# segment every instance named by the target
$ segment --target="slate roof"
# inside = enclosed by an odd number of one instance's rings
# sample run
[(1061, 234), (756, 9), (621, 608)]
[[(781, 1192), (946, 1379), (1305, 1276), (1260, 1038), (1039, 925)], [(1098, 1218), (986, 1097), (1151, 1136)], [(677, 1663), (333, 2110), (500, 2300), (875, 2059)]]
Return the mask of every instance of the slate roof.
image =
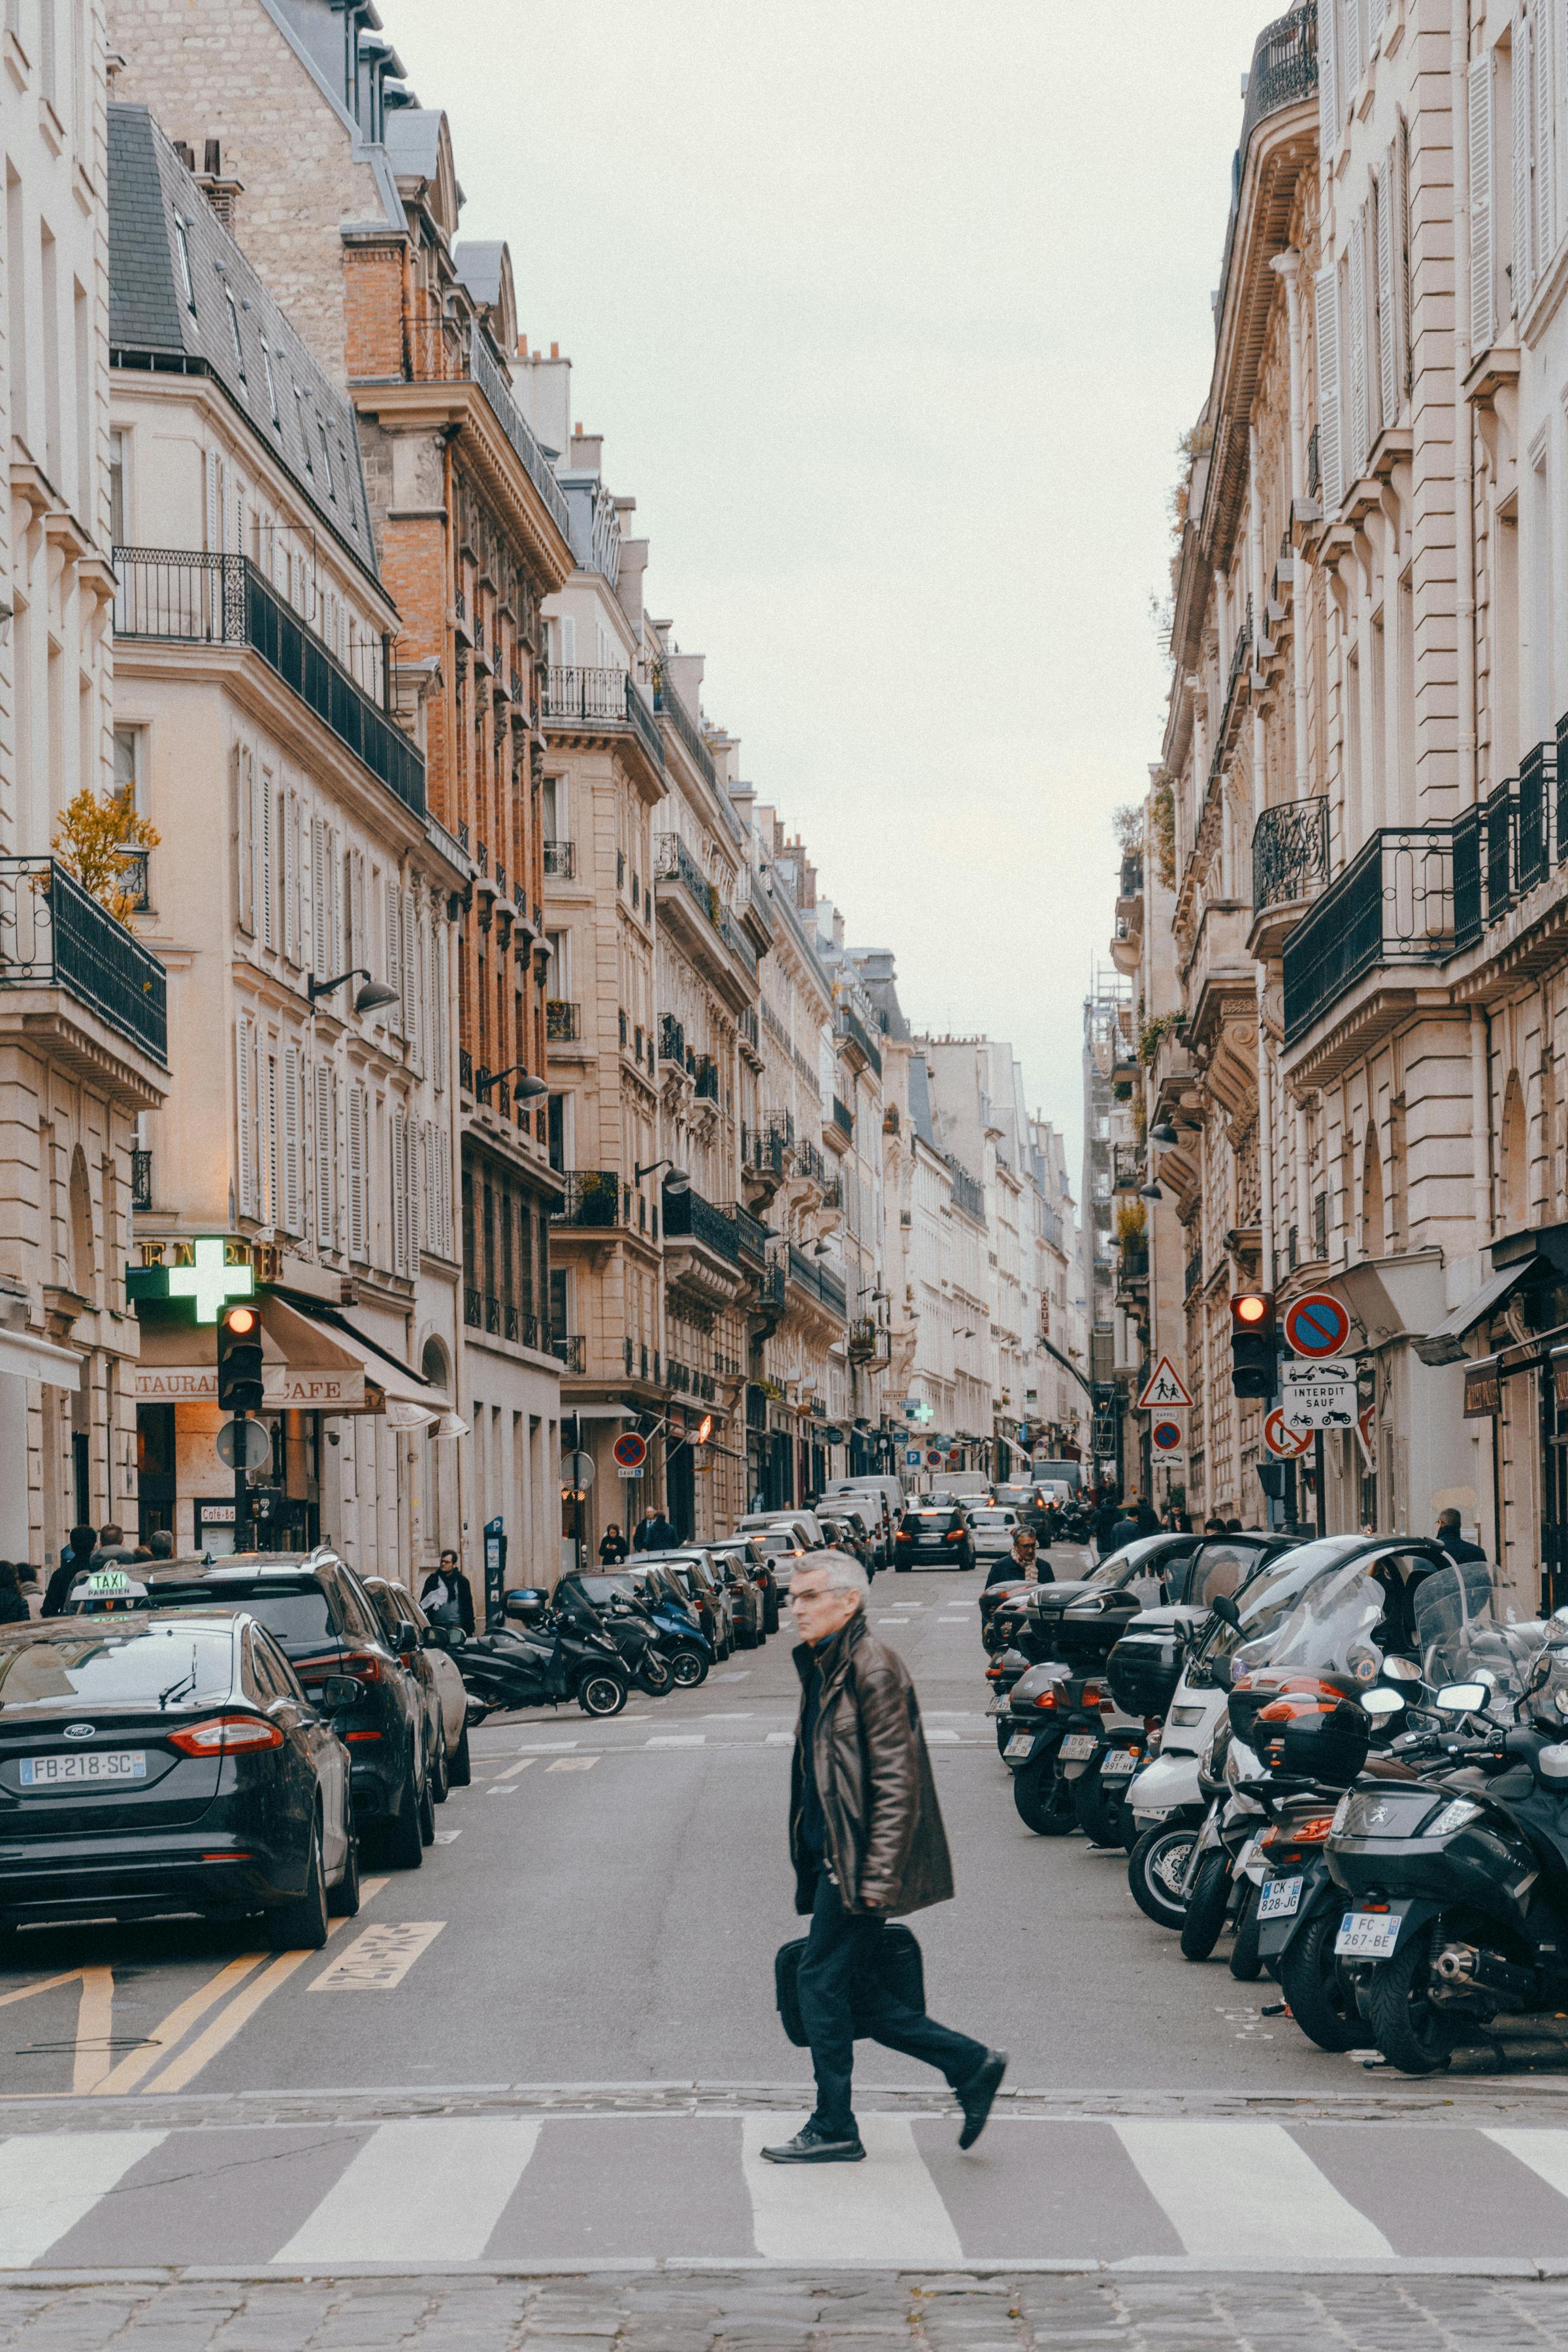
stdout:
[(342, 548), (374, 577), (378, 572), (353, 410), (310, 352), (145, 107), (114, 104), (109, 110), (110, 331), (112, 365), (182, 365), (211, 374)]

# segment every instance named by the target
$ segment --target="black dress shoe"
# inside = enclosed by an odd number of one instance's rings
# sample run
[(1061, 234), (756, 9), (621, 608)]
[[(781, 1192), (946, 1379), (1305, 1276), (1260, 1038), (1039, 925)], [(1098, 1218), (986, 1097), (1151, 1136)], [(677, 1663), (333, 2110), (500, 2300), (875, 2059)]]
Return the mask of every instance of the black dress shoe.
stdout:
[(993, 2102), (1005, 2074), (1008, 2062), (1006, 2053), (992, 2050), (970, 2078), (954, 2088), (963, 2110), (965, 2121), (959, 2136), (960, 2149), (967, 2149), (977, 2140), (985, 2126)]
[(763, 2147), (761, 2152), (764, 2158), (774, 2163), (809, 2163), (848, 2162), (863, 2160), (867, 2151), (857, 2134), (847, 2137), (826, 2137), (807, 2126), (786, 2143)]

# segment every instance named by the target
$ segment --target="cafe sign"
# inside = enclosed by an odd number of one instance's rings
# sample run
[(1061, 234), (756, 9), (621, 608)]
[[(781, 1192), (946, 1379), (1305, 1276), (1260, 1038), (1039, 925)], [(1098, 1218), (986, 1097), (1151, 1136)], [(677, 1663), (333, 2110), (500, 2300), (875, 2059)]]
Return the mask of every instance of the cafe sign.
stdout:
[[(1500, 1414), (1500, 1372), (1495, 1360), (1466, 1370), (1463, 1414), (1466, 1419), (1496, 1418)], [(1558, 1392), (1562, 1397), (1562, 1367), (1557, 1367)]]

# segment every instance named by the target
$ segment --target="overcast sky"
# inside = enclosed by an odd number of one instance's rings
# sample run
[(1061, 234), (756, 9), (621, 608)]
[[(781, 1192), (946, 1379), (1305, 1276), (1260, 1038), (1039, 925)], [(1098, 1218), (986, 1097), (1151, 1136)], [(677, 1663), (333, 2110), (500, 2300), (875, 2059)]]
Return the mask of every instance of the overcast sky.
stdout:
[(1162, 726), (1166, 667), (1148, 607), (1165, 586), (1174, 443), (1205, 397), (1242, 72), (1276, 0), (381, 0), (383, 16), (423, 103), (450, 115), (468, 235), (510, 241), (522, 331), (573, 358), (574, 420), (605, 437), (605, 474), (651, 541), (648, 602), (707, 662), (704, 709), (742, 740), (742, 772), (804, 837), (853, 942), (895, 950), (903, 1004), (915, 1026), (1010, 1038), (1022, 1056), (1030, 1102), (1079, 1143), (1081, 998), (1112, 922), (1112, 808), (1143, 791)]

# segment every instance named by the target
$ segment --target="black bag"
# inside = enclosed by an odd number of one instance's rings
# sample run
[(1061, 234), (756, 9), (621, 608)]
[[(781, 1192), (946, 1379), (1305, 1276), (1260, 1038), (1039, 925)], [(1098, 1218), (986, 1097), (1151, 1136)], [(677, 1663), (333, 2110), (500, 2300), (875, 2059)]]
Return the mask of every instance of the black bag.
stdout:
[[(921, 1952), (914, 1933), (899, 1922), (889, 1922), (882, 1928), (876, 1946), (873, 1964), (876, 1983), (906, 2006), (923, 2016), (926, 2006)], [(775, 1993), (777, 2009), (788, 2040), (797, 2047), (808, 2046), (798, 2001), (797, 1977), (807, 1939), (802, 1937), (783, 1945), (775, 1955)], [(862, 2037), (869, 2029), (862, 2023), (866, 2003), (851, 1991), (851, 2012), (855, 2033)]]

